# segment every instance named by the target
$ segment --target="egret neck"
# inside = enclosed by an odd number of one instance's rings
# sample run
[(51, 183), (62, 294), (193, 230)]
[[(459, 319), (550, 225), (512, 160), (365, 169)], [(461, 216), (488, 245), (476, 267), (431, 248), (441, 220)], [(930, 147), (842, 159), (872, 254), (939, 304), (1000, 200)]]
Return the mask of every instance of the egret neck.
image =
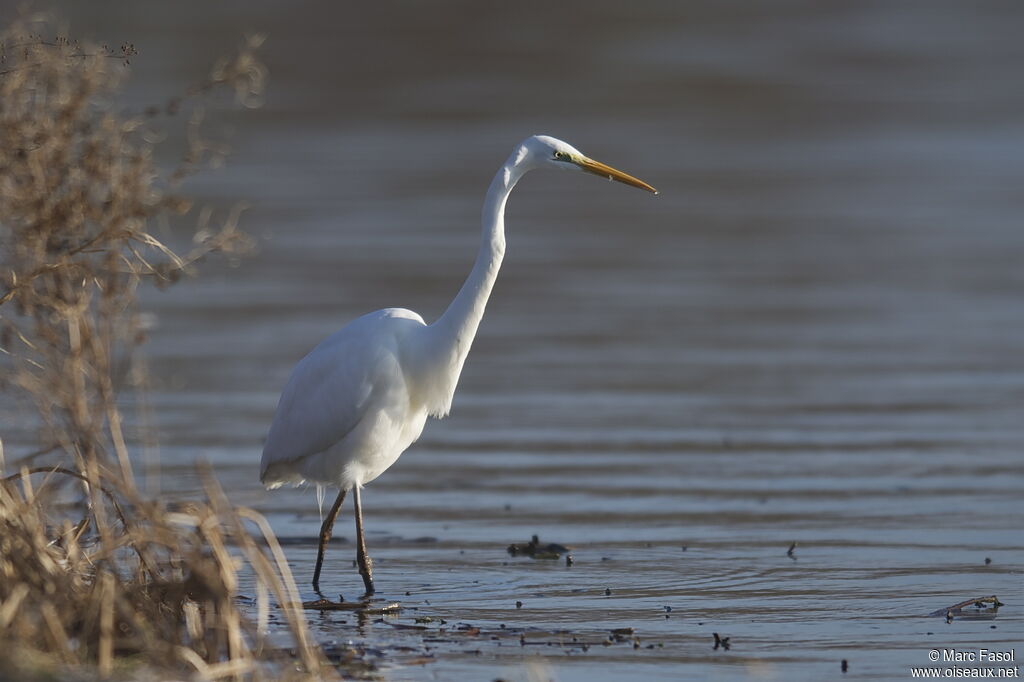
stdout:
[(529, 167), (524, 163), (529, 156), (523, 147), (514, 152), (496, 174), (487, 193), (482, 213), (482, 238), (479, 252), (472, 270), (458, 293), (443, 315), (423, 331), (427, 341), (422, 348), (421, 367), (430, 368), (421, 385), (431, 387), (430, 395), (425, 396), (430, 414), (434, 416), (444, 416), (448, 414), (459, 377), (479, 325), (503, 259), (505, 248), (504, 215), (507, 198), (515, 185)]

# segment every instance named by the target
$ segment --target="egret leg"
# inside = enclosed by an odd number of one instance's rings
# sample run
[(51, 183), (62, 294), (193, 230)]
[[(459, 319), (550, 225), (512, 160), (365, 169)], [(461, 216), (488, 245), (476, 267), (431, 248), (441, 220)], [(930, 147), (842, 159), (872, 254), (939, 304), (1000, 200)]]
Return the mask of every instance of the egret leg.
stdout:
[(355, 512), (355, 517), (357, 540), (357, 562), (366, 590), (366, 595), (371, 595), (375, 592), (372, 577), (372, 559), (367, 555), (365, 541), (361, 509), (360, 489), (358, 485), (353, 485)]
[(322, 525), (319, 540), (319, 546), (312, 584), (315, 590), (319, 593), (319, 582), (326, 546), (332, 535), (333, 526), (346, 495), (347, 491), (343, 489), (339, 493)]

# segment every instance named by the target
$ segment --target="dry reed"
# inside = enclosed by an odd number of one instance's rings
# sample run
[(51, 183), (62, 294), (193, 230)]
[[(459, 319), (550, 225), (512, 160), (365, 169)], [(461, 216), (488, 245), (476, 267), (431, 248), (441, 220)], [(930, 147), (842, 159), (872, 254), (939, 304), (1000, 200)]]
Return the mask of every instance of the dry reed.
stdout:
[[(130, 449), (139, 437), (126, 431), (123, 409), (139, 393), (143, 375), (139, 346), (145, 338), (136, 300), (140, 284), (171, 284), (207, 254), (244, 251), (249, 241), (235, 228), (236, 211), (215, 226), (207, 218), (195, 231), (190, 249), (182, 256), (154, 236), (155, 227), (171, 225), (192, 208), (177, 192), (180, 181), (217, 159), (222, 148), (202, 138), (199, 103), (227, 88), (249, 105), (261, 95), (264, 72), (249, 41), (234, 57), (217, 64), (209, 78), (183, 95), (134, 115), (119, 113), (114, 102), (120, 78), (136, 49), (127, 44), (116, 50), (49, 36), (48, 22), (30, 18), (0, 34), (0, 396), (14, 413), (14, 396), (28, 397), (38, 417), (39, 447), (6, 464), (0, 440), (0, 470), (14, 471), (0, 482), (0, 648), (0, 677), (86, 673), (103, 677), (190, 675), (200, 678), (322, 677), (333, 673), (307, 632), (295, 584), (277, 541), (265, 520), (251, 510), (231, 506), (209, 471), (204, 472), (206, 500), (177, 505), (148, 499), (136, 488)], [(156, 163), (152, 131), (178, 114), (187, 118), (187, 146), (179, 166), (165, 171)], [(251, 573), (257, 602), (250, 607), (239, 599), (240, 572)], [(274, 646), (265, 636), (272, 612), (284, 622), (274, 632), (291, 636), (287, 646)]]

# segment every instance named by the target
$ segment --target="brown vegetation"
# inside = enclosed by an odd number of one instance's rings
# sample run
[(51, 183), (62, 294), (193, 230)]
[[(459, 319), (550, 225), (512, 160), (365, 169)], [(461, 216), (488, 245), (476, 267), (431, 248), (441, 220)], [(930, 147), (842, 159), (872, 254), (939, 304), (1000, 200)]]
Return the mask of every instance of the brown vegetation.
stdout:
[[(246, 102), (260, 95), (264, 73), (249, 43), (234, 57), (217, 65), (209, 79), (182, 96), (134, 115), (119, 113), (113, 101), (120, 77), (136, 49), (127, 44), (116, 50), (49, 37), (47, 25), (29, 21), (0, 34), (0, 395), (5, 406), (30, 399), (39, 423), (39, 448), (16, 459), (0, 445), (0, 468), (12, 472), (0, 484), (0, 644), (8, 654), (0, 658), (0, 676), (26, 676), (64, 665), (89, 665), (102, 676), (174, 670), (208, 677), (322, 676), (323, 655), (308, 637), (296, 588), (284, 557), (266, 521), (249, 509), (231, 507), (209, 472), (205, 474), (207, 500), (178, 505), (146, 499), (136, 486), (130, 450), (140, 437), (128, 432), (121, 406), (134, 404), (143, 376), (138, 347), (144, 338), (137, 307), (137, 288), (144, 283), (171, 284), (207, 253), (235, 253), (249, 244), (235, 226), (235, 212), (214, 227), (205, 212), (188, 252), (181, 256), (154, 236), (154, 229), (190, 213), (190, 204), (176, 193), (179, 181), (213, 161), (220, 150), (200, 136), (200, 101), (221, 89), (233, 90)], [(188, 148), (179, 167), (163, 172), (154, 159), (153, 131), (159, 122), (177, 115), (187, 117)], [(285, 652), (264, 639), (271, 611), (276, 608), (292, 641)], [(254, 574), (255, 603), (247, 606), (237, 598), (240, 570)]]

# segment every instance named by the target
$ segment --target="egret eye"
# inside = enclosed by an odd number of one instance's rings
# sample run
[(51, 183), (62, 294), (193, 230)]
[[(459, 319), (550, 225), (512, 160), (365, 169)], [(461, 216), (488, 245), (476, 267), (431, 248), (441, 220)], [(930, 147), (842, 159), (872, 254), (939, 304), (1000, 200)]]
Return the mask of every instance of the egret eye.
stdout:
[(555, 151), (554, 154), (553, 158), (557, 160), (558, 160), (562, 159), (565, 155), (563, 152), (559, 151)]

